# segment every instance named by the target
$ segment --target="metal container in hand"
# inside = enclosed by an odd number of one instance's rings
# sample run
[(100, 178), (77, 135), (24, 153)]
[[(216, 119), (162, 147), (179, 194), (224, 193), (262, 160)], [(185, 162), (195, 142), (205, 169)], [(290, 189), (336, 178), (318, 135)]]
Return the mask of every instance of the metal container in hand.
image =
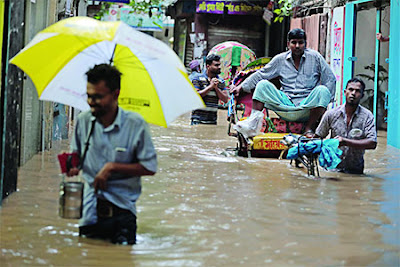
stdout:
[(59, 213), (60, 217), (67, 219), (79, 219), (82, 217), (83, 197), (83, 192), (84, 184), (81, 182), (67, 182), (63, 181), (60, 185), (59, 208)]

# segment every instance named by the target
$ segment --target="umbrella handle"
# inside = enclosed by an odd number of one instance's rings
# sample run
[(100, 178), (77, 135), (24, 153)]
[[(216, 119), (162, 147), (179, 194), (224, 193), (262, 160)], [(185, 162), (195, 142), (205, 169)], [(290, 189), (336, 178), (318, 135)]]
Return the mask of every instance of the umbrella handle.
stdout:
[(109, 61), (109, 64), (112, 65), (115, 52), (116, 48), (116, 45), (118, 44), (115, 44), (111, 57)]

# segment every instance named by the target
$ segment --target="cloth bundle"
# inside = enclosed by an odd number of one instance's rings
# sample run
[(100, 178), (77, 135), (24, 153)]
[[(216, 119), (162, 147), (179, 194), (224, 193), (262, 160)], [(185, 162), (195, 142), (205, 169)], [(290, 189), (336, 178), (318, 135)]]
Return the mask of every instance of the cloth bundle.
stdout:
[(315, 154), (319, 153), (319, 163), (321, 167), (328, 169), (335, 169), (341, 161), (340, 157), (343, 152), (339, 148), (339, 139), (328, 139), (326, 140), (314, 140), (307, 142), (301, 142), (297, 145), (292, 147), (288, 150), (287, 159), (294, 159), (302, 155), (309, 154)]

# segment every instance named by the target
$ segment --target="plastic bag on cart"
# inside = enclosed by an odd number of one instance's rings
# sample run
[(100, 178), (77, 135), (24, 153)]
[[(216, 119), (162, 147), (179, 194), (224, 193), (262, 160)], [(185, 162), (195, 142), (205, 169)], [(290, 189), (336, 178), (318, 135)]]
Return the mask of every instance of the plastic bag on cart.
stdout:
[(240, 121), (235, 125), (232, 127), (246, 138), (253, 137), (259, 134), (260, 134), (261, 129), (263, 124), (264, 114), (262, 111), (258, 111), (254, 110), (251, 114), (250, 117), (244, 120)]

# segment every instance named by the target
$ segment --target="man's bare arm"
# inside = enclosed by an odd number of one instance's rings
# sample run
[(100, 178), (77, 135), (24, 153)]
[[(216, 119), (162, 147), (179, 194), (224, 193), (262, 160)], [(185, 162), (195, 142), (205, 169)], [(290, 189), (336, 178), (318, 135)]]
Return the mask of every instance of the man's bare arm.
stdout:
[(337, 138), (339, 141), (339, 145), (342, 146), (346, 146), (361, 149), (375, 149), (377, 145), (377, 142), (369, 138), (365, 139), (358, 140), (345, 138), (340, 136), (338, 136), (334, 138)]
[(213, 84), (211, 84), (209, 85), (203, 89), (201, 90), (197, 90), (197, 92), (201, 95), (199, 96), (203, 97), (207, 95), (209, 91), (213, 89)]
[(219, 99), (225, 103), (227, 102), (229, 98), (228, 95), (227, 90), (222, 90), (217, 87), (215, 90), (217, 95)]

